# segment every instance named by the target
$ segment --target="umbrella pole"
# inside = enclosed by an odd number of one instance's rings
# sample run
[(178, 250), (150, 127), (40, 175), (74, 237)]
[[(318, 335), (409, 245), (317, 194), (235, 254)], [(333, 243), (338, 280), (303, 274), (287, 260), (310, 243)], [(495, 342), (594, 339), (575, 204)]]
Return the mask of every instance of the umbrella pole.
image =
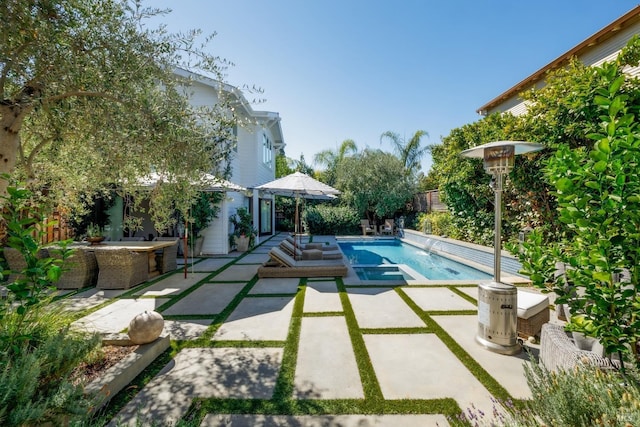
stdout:
[(188, 229), (188, 223), (185, 219), (185, 230), (183, 240), (183, 249), (184, 263), (184, 276), (185, 280), (187, 278), (188, 264), (188, 235), (187, 237)]
[(296, 201), (295, 220), (295, 224), (294, 231), (295, 229), (294, 244), (294, 260), (295, 258), (296, 247), (299, 231), (299, 213), (298, 209), (299, 199), (300, 198), (296, 197)]

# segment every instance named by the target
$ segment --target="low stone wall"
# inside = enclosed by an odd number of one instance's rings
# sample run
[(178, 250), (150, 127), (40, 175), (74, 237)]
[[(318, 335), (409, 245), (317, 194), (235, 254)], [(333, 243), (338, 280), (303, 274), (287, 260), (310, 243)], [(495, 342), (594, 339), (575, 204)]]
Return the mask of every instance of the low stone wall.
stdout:
[[(445, 256), (449, 255), (466, 260), (493, 269), (494, 261), (494, 248), (465, 242), (453, 239), (432, 235), (428, 235), (414, 230), (404, 229), (404, 236), (402, 240), (408, 243), (434, 253)], [(525, 277), (517, 272), (522, 268), (520, 262), (508, 252), (503, 250), (501, 261), (501, 271), (520, 277)]]

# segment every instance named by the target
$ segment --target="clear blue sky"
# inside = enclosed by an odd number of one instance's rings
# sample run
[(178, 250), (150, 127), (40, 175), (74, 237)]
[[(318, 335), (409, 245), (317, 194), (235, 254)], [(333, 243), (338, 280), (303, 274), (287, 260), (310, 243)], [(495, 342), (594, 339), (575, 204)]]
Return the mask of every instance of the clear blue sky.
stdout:
[[(198, 28), (207, 33), (218, 33), (209, 47), (211, 52), (234, 63), (227, 71), (226, 82), (235, 86), (254, 85), (263, 89), (266, 101), (253, 109), (278, 112), (281, 116), (286, 155), (297, 160), (302, 153), (310, 164), (315, 154), (324, 149), (336, 149), (344, 139), (353, 139), (360, 148), (371, 147), (392, 151), (389, 144), (380, 145), (380, 135), (386, 131), (393, 131), (408, 139), (420, 128), (430, 134), (422, 139), (423, 144), (436, 144), (453, 129), (478, 120), (477, 109), (636, 6), (639, 0), (539, 0), (535, 2), (516, 1), (392, 0), (179, 0), (153, 0), (148, 5), (171, 8), (172, 12), (162, 19), (172, 32)], [(432, 166), (428, 154), (423, 160), (423, 173)]]

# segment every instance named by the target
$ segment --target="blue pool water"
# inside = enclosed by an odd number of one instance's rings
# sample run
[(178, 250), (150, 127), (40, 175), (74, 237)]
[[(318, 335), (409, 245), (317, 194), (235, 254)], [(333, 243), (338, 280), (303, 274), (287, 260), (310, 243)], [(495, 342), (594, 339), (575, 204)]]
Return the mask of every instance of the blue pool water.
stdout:
[[(344, 254), (349, 260), (352, 265), (364, 265), (368, 266), (386, 264), (405, 264), (428, 279), (433, 280), (490, 280), (492, 276), (474, 268), (423, 250), (397, 240), (370, 240), (368, 241), (339, 241), (338, 243)], [(379, 278), (359, 275), (362, 279), (385, 280), (385, 274), (381, 274)]]

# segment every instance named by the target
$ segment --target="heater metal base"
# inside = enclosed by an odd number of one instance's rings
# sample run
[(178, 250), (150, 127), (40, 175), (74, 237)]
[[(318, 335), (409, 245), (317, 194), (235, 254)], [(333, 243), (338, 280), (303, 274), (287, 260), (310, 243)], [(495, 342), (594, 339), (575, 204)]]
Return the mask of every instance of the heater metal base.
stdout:
[(513, 345), (503, 345), (492, 342), (485, 339), (479, 336), (476, 336), (476, 342), (486, 349), (493, 352), (506, 355), (511, 355), (518, 354), (522, 350), (521, 346), (517, 343)]

